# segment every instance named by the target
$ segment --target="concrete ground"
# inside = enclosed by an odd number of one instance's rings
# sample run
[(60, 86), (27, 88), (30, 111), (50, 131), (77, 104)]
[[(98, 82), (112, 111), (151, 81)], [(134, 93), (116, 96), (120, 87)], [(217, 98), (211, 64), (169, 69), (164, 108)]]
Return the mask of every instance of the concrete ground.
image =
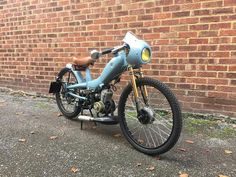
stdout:
[(177, 145), (170, 151), (158, 157), (148, 156), (137, 151), (132, 148), (123, 136), (118, 136), (121, 132), (118, 125), (111, 125), (107, 126), (99, 124), (96, 128), (93, 123), (85, 123), (85, 129), (80, 131), (80, 122), (67, 120), (62, 116), (58, 116), (58, 111), (55, 101), (44, 98), (35, 98), (28, 96), (22, 96), (11, 94), (8, 92), (0, 92), (0, 177), (20, 176), (24, 177), (28, 176), (32, 177), (79, 176), (91, 177), (95, 176), (99, 177), (126, 176), (145, 176), (177, 177), (182, 173), (186, 173), (192, 177), (216, 177), (220, 175), (224, 175), (233, 177), (236, 176), (236, 137), (231, 137), (227, 138), (223, 137), (219, 138), (213, 138), (202, 134), (196, 133), (192, 134), (185, 128)]

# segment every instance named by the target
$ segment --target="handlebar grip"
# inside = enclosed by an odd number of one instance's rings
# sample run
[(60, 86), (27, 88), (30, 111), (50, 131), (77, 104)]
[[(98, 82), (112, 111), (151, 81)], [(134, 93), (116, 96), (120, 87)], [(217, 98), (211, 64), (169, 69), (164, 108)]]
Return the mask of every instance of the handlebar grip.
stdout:
[(109, 48), (111, 49), (106, 49), (100, 53), (103, 55), (108, 54), (112, 52), (113, 48)]

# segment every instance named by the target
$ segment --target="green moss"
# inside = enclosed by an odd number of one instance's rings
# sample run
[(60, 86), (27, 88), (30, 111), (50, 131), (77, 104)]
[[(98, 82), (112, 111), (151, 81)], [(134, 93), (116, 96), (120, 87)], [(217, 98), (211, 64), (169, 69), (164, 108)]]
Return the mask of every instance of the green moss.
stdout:
[(184, 122), (184, 129), (188, 132), (194, 134), (202, 134), (210, 137), (219, 138), (230, 138), (236, 136), (236, 130), (231, 127), (230, 124), (226, 123), (222, 124), (222, 122), (220, 121), (212, 120), (200, 119), (185, 117)]
[(44, 109), (48, 109), (49, 107), (48, 108), (49, 105), (44, 102), (37, 102), (36, 105), (37, 108)]

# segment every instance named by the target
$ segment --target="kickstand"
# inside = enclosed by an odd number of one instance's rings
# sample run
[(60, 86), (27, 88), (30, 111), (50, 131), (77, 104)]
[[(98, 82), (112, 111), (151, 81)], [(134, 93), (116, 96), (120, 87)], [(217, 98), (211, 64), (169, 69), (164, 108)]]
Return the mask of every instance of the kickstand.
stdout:
[[(83, 121), (81, 119), (81, 130), (83, 130)], [(81, 115), (83, 115), (83, 109), (81, 109)]]
[(83, 121), (81, 121), (81, 130), (83, 130)]
[[(89, 111), (92, 117), (94, 117), (92, 112), (90, 108)], [(95, 122), (94, 121), (94, 125), (97, 126), (97, 123)]]

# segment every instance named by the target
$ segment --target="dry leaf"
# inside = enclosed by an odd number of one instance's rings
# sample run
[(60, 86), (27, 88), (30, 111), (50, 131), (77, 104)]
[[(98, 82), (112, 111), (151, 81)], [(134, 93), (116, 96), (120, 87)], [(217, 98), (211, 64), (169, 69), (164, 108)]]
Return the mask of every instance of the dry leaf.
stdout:
[(58, 136), (53, 136), (49, 137), (50, 140), (54, 140), (58, 138)]
[(23, 112), (17, 112), (15, 114), (17, 115), (21, 115), (25, 113)]
[(230, 176), (222, 175), (217, 176), (220, 177), (228, 177)]
[(63, 116), (63, 114), (59, 113), (56, 115), (59, 117)]
[(137, 163), (136, 166), (141, 166), (141, 163)]
[(188, 177), (188, 174), (187, 173), (183, 173), (178, 176), (180, 177)]
[(177, 150), (181, 151), (186, 152), (186, 149), (184, 148), (177, 148)]
[(144, 140), (140, 139), (138, 139), (138, 143), (143, 144), (144, 142)]
[(75, 167), (72, 167), (70, 170), (71, 172), (76, 173), (80, 170), (79, 169)]
[(112, 135), (117, 138), (122, 136), (121, 135), (119, 132), (118, 134)]
[(26, 139), (22, 138), (23, 139), (18, 139), (19, 142), (26, 142)]
[(153, 166), (148, 166), (150, 167), (146, 168), (148, 171), (152, 171), (156, 168)]
[(225, 150), (225, 153), (228, 154), (232, 154), (232, 151), (228, 150)]
[(186, 140), (185, 142), (191, 144), (195, 143), (194, 142), (190, 140)]

